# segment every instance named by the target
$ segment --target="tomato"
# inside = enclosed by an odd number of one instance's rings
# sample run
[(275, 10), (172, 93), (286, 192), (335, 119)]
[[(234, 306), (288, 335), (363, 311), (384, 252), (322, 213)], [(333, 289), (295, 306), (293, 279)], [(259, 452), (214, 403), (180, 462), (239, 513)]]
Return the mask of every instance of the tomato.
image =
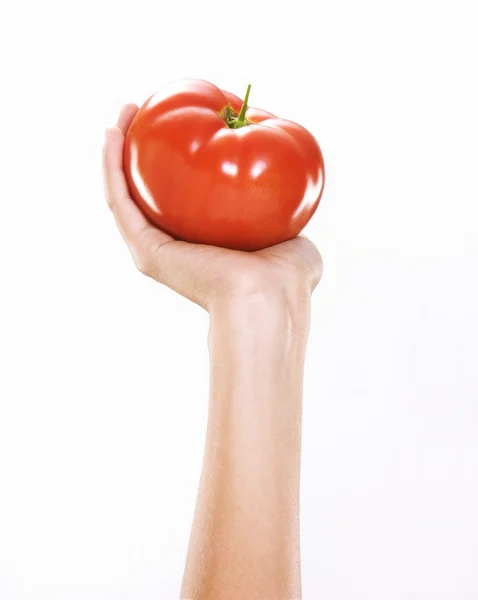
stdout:
[(278, 118), (266, 111), (247, 107), (250, 85), (244, 103), (238, 97), (202, 80), (187, 79), (173, 83), (149, 98), (137, 113), (126, 136), (124, 152), (124, 165), (127, 182), (134, 200), (153, 223), (176, 238), (191, 242), (251, 251), (261, 249), (296, 237), (314, 214), (321, 198), (325, 178), (323, 157), (317, 141), (305, 128), (291, 121)]

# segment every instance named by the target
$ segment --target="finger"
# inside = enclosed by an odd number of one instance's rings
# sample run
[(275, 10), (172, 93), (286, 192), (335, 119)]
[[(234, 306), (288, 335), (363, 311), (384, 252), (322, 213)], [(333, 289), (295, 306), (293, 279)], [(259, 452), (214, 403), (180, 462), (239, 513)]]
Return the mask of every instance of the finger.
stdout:
[(139, 110), (138, 106), (133, 103), (128, 103), (123, 106), (119, 114), (116, 126), (120, 129), (124, 136), (125, 136), (134, 118)]
[(168, 235), (162, 232), (151, 224), (130, 196), (123, 170), (123, 152), (124, 136), (119, 128), (114, 127), (107, 130), (105, 143), (103, 151), (103, 168), (106, 198), (115, 218), (118, 227), (122, 235), (133, 254), (134, 258), (148, 251), (146, 243), (157, 246), (173, 239)]

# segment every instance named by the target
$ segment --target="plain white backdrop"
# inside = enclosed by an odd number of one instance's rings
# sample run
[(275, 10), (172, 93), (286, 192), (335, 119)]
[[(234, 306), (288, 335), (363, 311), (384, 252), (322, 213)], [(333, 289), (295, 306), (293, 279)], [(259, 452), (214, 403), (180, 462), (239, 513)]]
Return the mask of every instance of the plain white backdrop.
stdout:
[(327, 179), (322, 203), (306, 231), (324, 254), (324, 278), (315, 294), (305, 381), (302, 487), (302, 551), (304, 600), (477, 600), (478, 594), (478, 7), (474, 0), (332, 1), (317, 2), (121, 1), (50, 2), (6, 2), (0, 11), (1, 79), (0, 198), (0, 597), (4, 600), (169, 600), (178, 596), (202, 459), (208, 396), (207, 314), (137, 273), (103, 200), (100, 157), (105, 126), (112, 124), (123, 101), (142, 102), (162, 85), (184, 77), (202, 77), (241, 96), (252, 82), (250, 104), (304, 124), (319, 139), (325, 158)]

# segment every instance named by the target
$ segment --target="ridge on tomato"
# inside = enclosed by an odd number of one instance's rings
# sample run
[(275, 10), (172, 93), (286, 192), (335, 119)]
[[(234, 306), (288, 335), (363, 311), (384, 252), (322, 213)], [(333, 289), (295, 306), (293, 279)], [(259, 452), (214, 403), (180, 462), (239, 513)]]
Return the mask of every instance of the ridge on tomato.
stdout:
[(296, 237), (314, 214), (321, 198), (325, 178), (323, 157), (318, 143), (309, 131), (294, 122), (279, 118), (264, 110), (248, 107), (249, 87), (244, 101), (204, 80), (187, 79), (172, 83), (149, 98), (137, 113), (126, 136), (124, 151), (124, 168), (129, 188), (136, 203), (154, 224), (176, 238), (191, 242), (249, 251), (258, 250)]

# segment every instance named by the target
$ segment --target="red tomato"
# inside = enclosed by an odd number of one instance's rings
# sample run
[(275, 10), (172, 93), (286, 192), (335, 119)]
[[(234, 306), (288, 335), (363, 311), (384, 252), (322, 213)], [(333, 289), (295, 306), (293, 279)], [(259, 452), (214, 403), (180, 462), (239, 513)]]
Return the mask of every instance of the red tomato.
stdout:
[(278, 118), (265, 111), (247, 107), (250, 85), (244, 103), (237, 96), (219, 89), (207, 81), (187, 79), (173, 83), (149, 98), (136, 115), (126, 136), (124, 155), (125, 172), (132, 196), (150, 220), (160, 228), (175, 237), (186, 241), (249, 251), (261, 249), (297, 237), (317, 208), (324, 187), (324, 163), (320, 148), (314, 137), (303, 127), (293, 122)]

